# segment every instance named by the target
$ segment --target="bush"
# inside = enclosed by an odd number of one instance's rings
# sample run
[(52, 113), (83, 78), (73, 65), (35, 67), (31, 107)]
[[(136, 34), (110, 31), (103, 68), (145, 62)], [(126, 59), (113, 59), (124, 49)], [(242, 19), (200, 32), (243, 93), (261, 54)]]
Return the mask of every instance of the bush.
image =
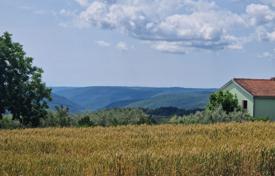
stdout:
[(88, 115), (87, 115), (83, 117), (78, 120), (78, 125), (81, 126), (87, 126), (85, 127), (94, 126), (95, 125), (93, 121), (92, 121)]
[(221, 106), (223, 111), (224, 110), (227, 114), (228, 113), (236, 111), (241, 111), (241, 107), (238, 104), (238, 100), (236, 96), (235, 94), (235, 96), (229, 92), (227, 90), (226, 92), (222, 91), (218, 91), (210, 96), (208, 106), (207, 104), (207, 109), (210, 111), (214, 111), (219, 107)]
[(238, 111), (234, 111), (230, 113), (226, 113), (221, 106), (211, 111), (206, 111), (208, 110), (201, 112), (197, 112), (197, 113), (185, 116), (175, 116), (171, 118), (169, 122), (171, 123), (182, 124), (193, 124), (198, 123), (205, 124), (221, 122), (230, 122), (234, 121), (235, 122), (250, 121), (254, 119), (246, 113), (244, 112)]
[(76, 125), (76, 123), (72, 116), (69, 113), (69, 109), (67, 107), (61, 106), (60, 107), (56, 107), (56, 111), (49, 111), (46, 118), (45, 119), (41, 119), (41, 126), (44, 127), (67, 127)]
[(159, 107), (161, 108), (153, 109), (142, 109), (145, 113), (149, 115), (154, 122), (160, 124), (167, 123), (173, 115), (174, 116), (178, 116), (189, 115), (195, 113), (199, 111), (203, 111), (203, 109), (198, 109), (200, 108), (194, 109), (180, 109), (176, 107)]
[(134, 109), (127, 108), (123, 109), (114, 109), (98, 111), (98, 112), (84, 114), (76, 116), (75, 119), (78, 119), (78, 125), (81, 126), (108, 126), (129, 125), (133, 125), (148, 124), (152, 124), (153, 122), (149, 115), (145, 114), (142, 109)]
[(22, 126), (18, 120), (12, 120), (12, 116), (8, 115), (6, 116), (4, 116), (3, 119), (0, 120), (0, 129), (10, 129), (21, 128)]

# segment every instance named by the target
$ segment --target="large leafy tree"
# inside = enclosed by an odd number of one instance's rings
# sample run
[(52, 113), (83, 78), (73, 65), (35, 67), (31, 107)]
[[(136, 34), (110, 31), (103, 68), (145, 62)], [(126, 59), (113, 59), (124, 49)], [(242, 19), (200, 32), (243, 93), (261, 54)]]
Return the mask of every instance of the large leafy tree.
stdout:
[(231, 92), (225, 91), (218, 91), (210, 96), (210, 99), (207, 108), (208, 110), (213, 111), (220, 107), (222, 107), (222, 109), (228, 113), (235, 111), (240, 111), (241, 109), (239, 105), (238, 106), (238, 101), (237, 97), (230, 93)]
[(13, 115), (13, 119), (19, 120), (22, 124), (35, 126), (39, 125), (40, 118), (44, 118), (46, 115), (48, 106), (47, 105), (47, 101), (51, 99), (51, 89), (47, 88), (45, 84), (42, 81), (42, 76), (43, 70), (39, 68), (32, 65), (33, 58), (27, 57), (21, 45), (12, 41), (11, 34), (5, 32), (0, 38), (0, 119), (3, 113), (9, 112)]

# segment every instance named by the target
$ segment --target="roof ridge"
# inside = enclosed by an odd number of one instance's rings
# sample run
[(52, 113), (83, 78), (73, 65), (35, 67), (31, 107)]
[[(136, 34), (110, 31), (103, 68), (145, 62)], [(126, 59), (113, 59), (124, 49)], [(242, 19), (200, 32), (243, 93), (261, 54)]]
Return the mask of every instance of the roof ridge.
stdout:
[(255, 78), (233, 78), (233, 80), (260, 80), (269, 81), (273, 81), (271, 79), (267, 79)]

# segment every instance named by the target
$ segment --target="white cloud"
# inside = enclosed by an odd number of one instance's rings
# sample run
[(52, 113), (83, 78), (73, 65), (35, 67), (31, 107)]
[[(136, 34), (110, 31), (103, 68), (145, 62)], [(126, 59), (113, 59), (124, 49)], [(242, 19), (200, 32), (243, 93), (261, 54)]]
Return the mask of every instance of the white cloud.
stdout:
[(270, 32), (267, 32), (266, 34), (266, 38), (268, 41), (275, 42), (275, 28), (274, 31)]
[(112, 45), (110, 43), (102, 40), (98, 41), (95, 41), (96, 44), (101, 47), (109, 47)]
[(198, 0), (199, 1), (187, 0), (166, 0), (154, 1), (136, 0), (114, 1), (116, 0), (103, 1), (95, 0), (82, 12), (80, 13), (79, 18), (82, 24), (95, 26), (107, 29), (115, 29), (124, 32), (133, 37), (143, 40), (153, 41), (167, 43), (171, 42), (172, 47), (175, 42), (182, 42), (186, 43), (185, 45), (191, 48), (200, 48), (212, 50), (228, 48), (236, 48), (237, 44), (231, 39), (236, 37), (230, 32), (233, 31), (235, 26), (240, 26), (244, 25), (242, 18), (238, 15), (231, 12), (219, 9), (214, 2)]
[(127, 44), (128, 43), (126, 43), (122, 41), (118, 42), (117, 44), (113, 45), (109, 42), (103, 40), (99, 40), (94, 42), (100, 47), (107, 47), (105, 48), (110, 47), (114, 47), (114, 48), (122, 51), (126, 51), (130, 49), (129, 48)]
[(264, 4), (251, 4), (247, 6), (246, 11), (251, 25), (253, 25), (256, 29), (256, 33), (258, 37), (259, 41), (265, 41), (274, 42), (275, 40), (275, 10), (270, 6), (271, 2), (265, 1)]
[(132, 6), (128, 5), (119, 5), (115, 4), (111, 5), (103, 1), (96, 1), (92, 3), (91, 3), (87, 9), (80, 14), (80, 20), (85, 23), (94, 25), (98, 27), (114, 29), (115, 28), (126, 29), (135, 28), (135, 26), (139, 19), (140, 20), (144, 20), (142, 19), (146, 18), (139, 14), (139, 8), (137, 7)]
[[(193, 42), (195, 44), (199, 42), (202, 43), (206, 43), (211, 47), (212, 42), (214, 47), (218, 43), (222, 43), (226, 45), (230, 45), (232, 41), (228, 36), (230, 36), (229, 31), (232, 26), (242, 23), (242, 20), (236, 15), (230, 14), (232, 13), (209, 11), (211, 12), (196, 12), (189, 15), (176, 15), (170, 16), (166, 18), (157, 25), (153, 30), (156, 37), (159, 37), (159, 39), (168, 41), (171, 40), (177, 41), (177, 40)], [(221, 19), (227, 19), (226, 21)]]
[(151, 47), (154, 49), (162, 52), (171, 53), (186, 54), (188, 49), (183, 46), (181, 42), (154, 42)]
[(116, 48), (122, 51), (127, 51), (129, 49), (126, 43), (121, 41), (122, 42), (118, 42), (116, 46)]
[(257, 30), (258, 38), (260, 41), (264, 41), (275, 42), (275, 28), (274, 31), (269, 32), (265, 29), (263, 28), (261, 28)]
[(59, 12), (65, 16), (70, 16), (77, 20), (75, 23), (82, 27), (91, 27), (93, 26), (105, 29), (116, 30), (137, 39), (148, 41), (154, 49), (161, 51), (179, 53), (184, 53), (188, 50), (201, 49), (213, 50), (236, 49), (242, 49), (244, 44), (256, 39), (255, 35), (262, 41), (275, 41), (275, 12), (273, 6), (275, 0), (261, 0), (257, 3), (249, 4), (248, 0), (246, 2), (247, 6), (244, 12), (234, 12), (227, 8), (217, 6), (217, 0), (122, 0), (74, 0), (78, 2), (83, 9), (81, 12), (71, 12), (64, 10)]
[(275, 11), (272, 10), (268, 5), (258, 4), (251, 4), (247, 6), (246, 11), (250, 18), (251, 24), (254, 25), (263, 25), (269, 23), (275, 22)]
[(271, 18), (269, 18), (270, 20), (269, 20), (264, 23), (263, 23), (256, 25), (255, 26), (256, 33), (259, 41), (263, 41), (274, 42), (275, 40), (275, 11), (273, 11), (274, 15), (274, 18), (271, 20)]

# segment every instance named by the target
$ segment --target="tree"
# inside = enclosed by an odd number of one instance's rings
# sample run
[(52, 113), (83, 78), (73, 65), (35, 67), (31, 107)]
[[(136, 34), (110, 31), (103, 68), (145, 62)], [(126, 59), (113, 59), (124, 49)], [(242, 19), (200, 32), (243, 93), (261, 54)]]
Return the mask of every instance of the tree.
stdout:
[(48, 108), (47, 103), (48, 100), (51, 100), (51, 89), (47, 88), (44, 82), (42, 82), (42, 78), (43, 70), (40, 68), (32, 66), (33, 58), (27, 57), (25, 52), (23, 50), (23, 46), (18, 43), (13, 42), (10, 34), (6, 32), (0, 38), (0, 105), (0, 118), (5, 112), (9, 112), (12, 114), (13, 118), (19, 120), (22, 124), (27, 125), (35, 126), (39, 125), (40, 118), (44, 118), (47, 112), (46, 109)]
[(57, 106), (55, 107), (56, 111), (56, 116), (59, 120), (59, 125), (62, 127), (70, 126), (71, 124), (71, 120), (69, 114), (69, 108), (65, 106), (61, 105), (62, 106)]
[(237, 97), (230, 93), (231, 92), (225, 91), (227, 92), (222, 91), (218, 91), (210, 96), (210, 99), (208, 104), (207, 107), (208, 110), (213, 111), (219, 107), (219, 106), (223, 107), (221, 108), (228, 113), (235, 111), (240, 111), (241, 109), (239, 105), (238, 106), (238, 101)]

